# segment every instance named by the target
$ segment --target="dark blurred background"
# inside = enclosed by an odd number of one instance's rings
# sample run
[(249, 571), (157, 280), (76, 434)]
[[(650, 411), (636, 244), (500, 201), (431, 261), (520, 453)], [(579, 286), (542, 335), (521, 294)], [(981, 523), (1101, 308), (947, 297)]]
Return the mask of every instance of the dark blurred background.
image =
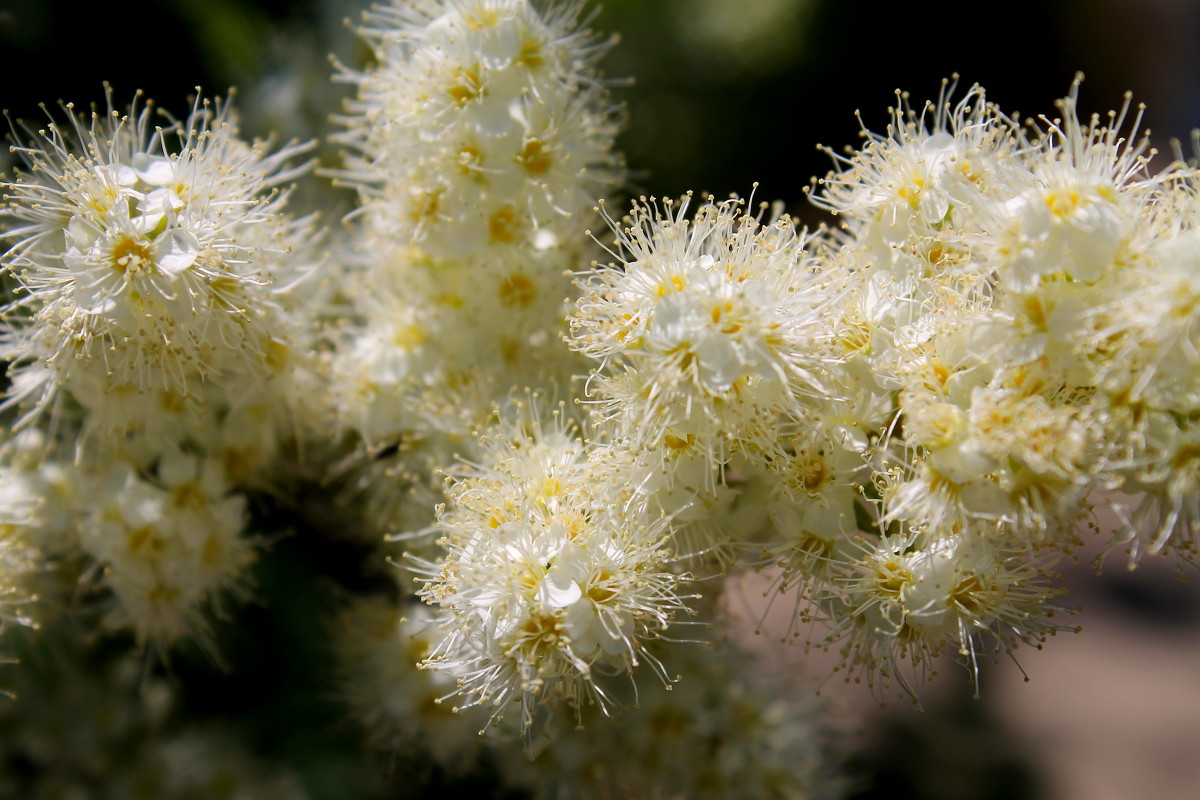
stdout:
[[(1189, 0), (1047, 0), (1036, 4), (974, 5), (936, 0), (908, 4), (870, 0), (608, 0), (597, 5), (593, 28), (622, 37), (605, 62), (610, 78), (636, 77), (633, 85), (616, 91), (630, 114), (623, 145), (636, 174), (634, 190), (669, 196), (691, 189), (719, 194), (744, 193), (758, 180), (760, 199), (780, 198), (806, 217), (800, 188), (829, 168), (829, 159), (814, 149), (819, 142), (838, 149), (857, 142), (856, 108), (874, 131), (884, 128), (896, 88), (910, 91), (916, 104), (936, 97), (942, 78), (958, 73), (965, 87), (978, 81), (1007, 112), (1053, 114), (1053, 101), (1067, 92), (1075, 71), (1086, 73), (1081, 107), (1101, 113), (1118, 106), (1126, 89), (1148, 106), (1146, 120), (1160, 149), (1200, 125), (1200, 94), (1192, 86), (1200, 70), (1200, 3)], [(180, 116), (195, 85), (214, 95), (238, 86), (247, 134), (282, 128), (287, 136), (320, 136), (347, 87), (329, 83), (328, 52), (356, 67), (368, 56), (343, 20), (359, 18), (360, 0), (134, 0), (109, 4), (40, 0), (1, 0), (0, 5), (0, 73), (6, 76), (0, 104), (18, 118), (38, 119), (38, 103), (72, 100), (81, 106), (103, 100), (102, 80), (112, 84), (117, 106), (125, 105), (138, 88)]]

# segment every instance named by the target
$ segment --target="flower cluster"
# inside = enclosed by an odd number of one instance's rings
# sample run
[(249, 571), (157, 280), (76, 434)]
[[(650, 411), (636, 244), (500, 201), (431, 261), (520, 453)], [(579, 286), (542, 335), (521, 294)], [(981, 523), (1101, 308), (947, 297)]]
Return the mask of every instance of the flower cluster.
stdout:
[(690, 196), (675, 206), (666, 200), (660, 208), (651, 201), (636, 204), (627, 224), (612, 222), (623, 261), (583, 278), (584, 294), (572, 319), (571, 346), (600, 363), (596, 390), (605, 397), (605, 417), (638, 448), (693, 449), (704, 454), (709, 466), (718, 467), (734, 452), (752, 450), (756, 423), (797, 409), (800, 396), (815, 392), (825, 336), (819, 323), (824, 294), (813, 278), (817, 265), (805, 250), (806, 239), (785, 216), (764, 227), (759, 219), (746, 216), (739, 201), (705, 205), (689, 221)]
[(286, 184), (306, 168), (293, 165), (308, 145), (291, 145), (276, 151), (238, 139), (230, 103), (197, 100), (187, 120), (159, 123), (149, 103), (118, 112), (110, 108), (84, 118), (67, 105), (65, 126), (53, 119), (15, 147), (27, 167), (5, 186), (11, 245), (0, 260), (3, 273), (14, 285), (13, 296), (0, 313), (0, 335), (11, 378), (4, 405), (16, 412), (20, 437), (4, 447), (4, 486), (18, 512), (7, 526), (45, 554), (64, 557), (80, 548), (116, 599), (109, 621), (134, 630), (141, 641), (167, 645), (184, 633), (203, 634), (211, 600), (235, 585), (254, 556), (251, 541), (240, 536), (246, 520), (244, 499), (232, 494), (236, 484), (260, 482), (280, 445), (301, 359), (291, 343), (296, 322), (282, 290), (303, 275), (309, 224), (285, 214)]
[[(90, 122), (67, 109), (69, 129), (52, 120), (31, 144), (16, 148), (27, 162), (29, 179), (6, 184), (10, 213), (20, 222), (6, 234), (16, 242), (4, 256), (4, 270), (17, 281), (16, 299), (5, 308), (5, 356), (17, 364), (10, 401), (40, 409), (63, 403), (62, 391), (85, 409), (88, 433), (115, 437), (168, 419), (163, 410), (185, 416), (201, 413), (210, 403), (211, 386), (245, 379), (262, 380), (279, 371), (288, 354), (273, 288), (277, 272), (296, 269), (287, 258), (305, 231), (281, 211), (287, 195), (272, 190), (294, 175), (286, 164), (305, 148), (293, 146), (272, 154), (237, 139), (228, 102), (212, 108), (198, 100), (189, 119), (165, 128), (155, 125), (151, 107), (93, 114)], [(158, 436), (173, 426), (166, 423), (150, 432)]]
[[(623, 167), (613, 149), (617, 112), (594, 68), (608, 43), (577, 27), (578, 8), (568, 5), (539, 13), (528, 0), (467, 0), (444, 3), (397, 3), (367, 13), (361, 33), (375, 52), (375, 64), (365, 72), (343, 71), (342, 79), (358, 85), (339, 139), (347, 148), (346, 165), (338, 175), (359, 191), (361, 271), (368, 288), (356, 296), (355, 309), (366, 321), (346, 348), (349, 394), (344, 400), (348, 422), (374, 442), (417, 426), (394, 419), (394, 398), (406, 394), (453, 395), (474, 407), (468, 420), (490, 413), (493, 398), (515, 385), (552, 385), (573, 367), (550, 368), (565, 360), (557, 343), (569, 285), (561, 275), (576, 264), (582, 248), (582, 213), (620, 181)], [(435, 401), (427, 402), (435, 418), (446, 414)]]
[(492, 248), (548, 250), (578, 238), (573, 215), (586, 209), (618, 179), (620, 166), (611, 150), (616, 131), (613, 108), (595, 72), (596, 60), (608, 45), (576, 27), (577, 8), (567, 4), (541, 14), (527, 1), (464, 0), (450, 3), (398, 3), (369, 12), (361, 32), (374, 49), (377, 65), (367, 73), (345, 72), (342, 77), (360, 87), (342, 140), (352, 148), (345, 175), (364, 194), (364, 211), (397, 242), (414, 241), (434, 257), (455, 259)]
[[(704, 652), (692, 632), (725, 622), (726, 577), (768, 569), (776, 593), (796, 596), (791, 633), (813, 646), (839, 648), (848, 676), (915, 696), (943, 653), (956, 655), (977, 683), (980, 664), (1067, 629), (1055, 564), (1095, 536), (1098, 509), (1122, 521), (1111, 543), (1131, 567), (1158, 553), (1190, 561), (1200, 534), (1200, 169), (1181, 157), (1156, 175), (1130, 103), (1106, 118), (1080, 119), (1076, 82), (1055, 117), (1022, 124), (988, 102), (980, 87), (914, 108), (902, 93), (884, 134), (868, 132), (807, 194), (840, 225), (807, 231), (776, 206), (739, 198), (639, 198), (620, 216), (603, 199), (627, 179), (615, 142), (622, 116), (597, 68), (609, 44), (580, 21), (581, 4), (517, 0), (397, 0), (366, 13), (358, 31), (374, 57), (369, 67), (338, 69), (355, 94), (337, 120), (343, 163), (317, 172), (353, 189), (359, 202), (336, 234), (287, 209), (311, 145), (243, 141), (230, 102), (197, 100), (181, 121), (137, 98), (129, 110), (50, 113), (46, 127), (15, 134), (21, 166), (4, 184), (0, 353), (8, 372), (0, 407), (12, 422), (0, 448), (0, 621), (32, 624), (41, 574), (60, 570), (102, 599), (103, 622), (162, 654), (189, 634), (220, 655), (211, 618), (248, 591), (265, 535), (259, 491), (280, 508), (302, 474), (330, 489), (289, 505), (296, 518), (330, 500), (345, 507), (303, 523), (332, 537), (356, 530), (382, 566), (384, 541), (405, 543), (392, 571), (348, 602), (333, 636), (346, 702), (375, 743), (398, 750), (420, 740), (442, 770), (457, 771), (516, 728), (543, 769), (499, 765), (509, 781), (549, 796), (808, 796), (822, 787), (806, 714), (765, 699), (732, 642)], [(564, 731), (587, 722), (606, 732), (586, 741)], [(613, 236), (585, 231), (594, 208)]]
[(610, 700), (601, 680), (606, 675), (626, 675), (646, 660), (669, 682), (659, 661), (646, 650), (646, 642), (658, 638), (685, 606), (680, 590), (687, 578), (669, 570), (665, 520), (649, 514), (643, 499), (621, 496), (604, 461), (589, 459), (583, 443), (556, 413), (556, 425), (545, 431), (533, 409), (530, 417), (488, 439), (482, 464), (452, 477), (447, 493), (451, 504), (439, 512), (437, 522), (447, 554), (436, 564), (424, 564), (427, 581), (419, 595), (440, 608), (446, 633), (423, 665), (454, 672), (470, 705), (490, 706), (498, 717), (514, 701), (521, 704), (521, 728), (528, 729), (537, 703), (563, 696), (576, 710), (585, 702), (606, 708)]
[(625, 222), (611, 221), (622, 263), (585, 275), (569, 344), (599, 362), (588, 388), (596, 395), (604, 436), (660, 466), (667, 485), (698, 453), (709, 480), (686, 483), (697, 497), (708, 496), (710, 521), (737, 508), (720, 496), (732, 491), (766, 505), (767, 514), (737, 516), (748, 552), (766, 552), (782, 569), (781, 590), (802, 592), (799, 618), (828, 624), (820, 645), (840, 640), (849, 672), (917, 693), (917, 680), (949, 646), (977, 673), (978, 659), (1061, 630), (1052, 565), (1082, 544), (1084, 523), (1098, 504), (1111, 504), (1130, 525), (1116, 535), (1134, 566), (1143, 554), (1167, 551), (1185, 559), (1195, 551), (1194, 465), (1189, 453), (1197, 387), (1187, 271), (1197, 171), (1181, 161), (1156, 176), (1147, 171), (1146, 144), (1124, 134), (1130, 105), (1103, 121), (1078, 119), (1076, 83), (1058, 119), (1023, 128), (987, 102), (978, 86), (954, 103), (949, 91), (917, 113), (903, 96), (886, 135), (866, 134), (867, 143), (814, 186), (813, 200), (842, 220), (841, 230), (796, 237), (785, 217), (767, 226), (732, 202), (705, 204), (693, 218), (636, 203)]
[[(584, 217), (598, 196), (614, 190), (623, 177), (622, 161), (613, 149), (618, 113), (595, 66), (609, 43), (578, 25), (579, 6), (570, 4), (539, 11), (527, 0), (466, 0), (424, 3), (395, 2), (366, 13), (360, 33), (373, 50), (375, 62), (365, 71), (342, 70), (340, 78), (358, 87), (341, 121), (347, 129), (335, 138), (345, 147), (345, 164), (334, 176), (357, 189), (360, 201), (347, 244), (345, 305), (331, 363), (337, 419), (365, 445), (354, 496), (368, 503), (373, 529), (387, 531), (412, 526), (413, 508), (425, 505), (424, 525), (439, 489), (429, 479), (456, 452), (472, 453), (472, 441), (510, 391), (527, 388), (559, 393), (586, 365), (560, 345), (573, 286), (565, 273), (578, 268), (586, 246)], [(419, 502), (398, 509), (394, 482), (375, 479), (380, 474), (400, 477)]]

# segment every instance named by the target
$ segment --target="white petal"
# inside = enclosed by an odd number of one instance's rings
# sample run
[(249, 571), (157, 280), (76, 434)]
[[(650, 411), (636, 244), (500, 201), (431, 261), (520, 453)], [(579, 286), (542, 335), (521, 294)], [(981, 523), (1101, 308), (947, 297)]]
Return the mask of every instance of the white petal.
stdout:
[(200, 251), (199, 241), (186, 231), (174, 230), (167, 235), (159, 238), (154, 244), (154, 256), (160, 270), (170, 276), (175, 277), (188, 268), (194, 263)]
[(582, 591), (578, 584), (567, 575), (551, 570), (544, 578), (538, 589), (538, 600), (545, 605), (556, 608), (562, 608), (572, 605), (582, 597)]
[(165, 186), (174, 179), (174, 170), (172, 162), (168, 158), (158, 157), (152, 157), (142, 153), (137, 153), (134, 158), (134, 165), (137, 177), (147, 184), (153, 186)]

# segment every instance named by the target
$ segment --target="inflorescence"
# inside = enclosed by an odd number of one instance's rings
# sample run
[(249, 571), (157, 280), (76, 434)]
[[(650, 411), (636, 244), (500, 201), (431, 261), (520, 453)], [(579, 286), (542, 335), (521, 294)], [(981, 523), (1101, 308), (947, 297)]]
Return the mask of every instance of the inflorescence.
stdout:
[[(108, 590), (107, 621), (164, 652), (184, 635), (203, 639), (224, 595), (242, 596), (261, 544), (248, 531), (248, 491), (279, 486), (285, 463), (303, 452), (336, 453), (345, 499), (363, 508), (368, 537), (401, 539), (405, 619), (364, 626), (362, 636), (415, 637), (393, 653), (435, 674), (425, 693), (494, 725), (510, 711), (528, 737), (543, 709), (566, 706), (577, 723), (625, 705), (647, 672), (668, 689), (710, 666), (685, 653), (719, 615), (723, 582), (744, 570), (771, 570), (776, 593), (796, 595), (793, 631), (813, 647), (839, 647), (847, 675), (916, 696), (942, 652), (958, 657), (977, 681), (979, 665), (1070, 628), (1054, 566), (1099, 534), (1100, 511), (1121, 521), (1110, 542), (1132, 567), (1157, 554), (1192, 560), (1200, 522), (1200, 168), (1180, 158), (1157, 174), (1129, 101), (1115, 115), (1080, 119), (1077, 81), (1054, 117), (1022, 124), (988, 102), (979, 86), (914, 108), (902, 94), (889, 122), (807, 190), (841, 224), (804, 231), (786, 214), (741, 198), (637, 199), (623, 216), (598, 207), (609, 233), (585, 234), (597, 197), (620, 190), (626, 175), (614, 142), (622, 116), (596, 66), (610, 43), (585, 29), (575, 2), (539, 10), (527, 0), (399, 0), (367, 15), (359, 32), (375, 54), (371, 67), (338, 73), (358, 91), (339, 120), (346, 161), (329, 175), (356, 190), (361, 204), (320, 249), (315, 218), (291, 216), (286, 203), (310, 145), (242, 141), (230, 102), (197, 99), (187, 120), (171, 120), (138, 98), (129, 110), (53, 111), (44, 127), (15, 134), (22, 165), (4, 184), (7, 249), (0, 263), (12, 293), (0, 317), (11, 431), (2, 447), (4, 619), (27, 624), (34, 592), (23, 589), (40, 560), (86, 556), (85, 579)], [(345, 640), (339, 648), (377, 665), (385, 646)], [(389, 670), (348, 665), (361, 684)], [(354, 702), (369, 709), (372, 691), (358, 685)]]

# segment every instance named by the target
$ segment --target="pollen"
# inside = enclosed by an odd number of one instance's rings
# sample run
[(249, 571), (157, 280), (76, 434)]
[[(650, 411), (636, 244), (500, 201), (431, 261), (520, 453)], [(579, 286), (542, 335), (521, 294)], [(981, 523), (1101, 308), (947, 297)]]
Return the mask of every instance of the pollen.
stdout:
[(914, 577), (911, 570), (898, 559), (889, 559), (875, 567), (874, 577), (875, 585), (880, 593), (902, 601), (902, 593), (914, 583)]
[(1046, 195), (1045, 200), (1047, 206), (1053, 215), (1060, 219), (1064, 219), (1076, 211), (1082, 205), (1082, 196), (1078, 190), (1071, 190), (1058, 193), (1053, 192)]
[(111, 259), (111, 265), (117, 271), (128, 278), (134, 277), (144, 271), (152, 271), (155, 266), (152, 254), (145, 244), (127, 237), (121, 237), (113, 248)]
[(415, 223), (420, 223), (427, 220), (434, 220), (437, 216), (440, 203), (441, 191), (422, 191), (414, 194), (410, 200), (409, 209), (409, 217)]
[(460, 106), (465, 105), (472, 100), (481, 97), (484, 92), (478, 67), (461, 68), (455, 73), (456, 82), (446, 90)]
[(541, 42), (534, 38), (527, 38), (523, 42), (515, 63), (526, 66), (530, 69), (537, 69), (543, 65), (544, 61)]
[(695, 434), (690, 433), (683, 437), (678, 437), (668, 433), (664, 437), (664, 443), (670, 450), (677, 451), (682, 451), (692, 446), (695, 441)]
[(173, 489), (171, 496), (172, 505), (177, 508), (189, 508), (195, 510), (203, 509), (208, 504), (208, 497), (197, 481), (187, 481), (180, 484)]
[(824, 460), (818, 456), (816, 457), (801, 457), (796, 460), (793, 471), (803, 489), (808, 492), (818, 491), (825, 483), (829, 476)]
[(521, 152), (513, 158), (529, 173), (533, 175), (545, 174), (551, 168), (553, 161), (543, 141), (535, 138), (526, 141)]
[(166, 546), (165, 541), (158, 535), (152, 526), (142, 526), (129, 532), (127, 538), (127, 547), (130, 552), (136, 552), (140, 551), (144, 554), (152, 555), (162, 553)]
[(505, 278), (501, 283), (499, 290), (500, 299), (502, 304), (508, 307), (529, 307), (537, 298), (537, 289), (535, 283), (527, 276), (519, 273), (515, 273)]
[(686, 279), (682, 276), (677, 274), (671, 276), (668, 282), (660, 284), (656, 289), (657, 296), (661, 298), (673, 293), (683, 291), (687, 284)]
[(860, 317), (849, 318), (843, 319), (843, 324), (838, 332), (837, 341), (845, 350), (853, 352), (866, 350), (871, 342), (872, 330), (870, 323)]
[(496, 27), (500, 21), (500, 17), (497, 11), (492, 8), (484, 7), (463, 15), (464, 22), (468, 29), (474, 31), (478, 31)]
[(615, 576), (610, 570), (603, 570), (590, 581), (585, 595), (596, 604), (602, 605), (609, 602), (617, 596), (617, 591), (611, 586)]
[(410, 351), (428, 342), (429, 336), (421, 326), (414, 324), (407, 325), (398, 327), (393, 334), (392, 339), (392, 343), (397, 347), (403, 350)]
[(210, 567), (214, 566), (220, 561), (221, 557), (224, 553), (224, 548), (219, 538), (215, 534), (211, 534), (205, 539), (201, 554), (201, 560), (204, 565)]
[(510, 244), (515, 241), (519, 224), (516, 213), (510, 208), (506, 207), (497, 211), (490, 216), (488, 222), (488, 228), (491, 242)]
[(482, 180), (483, 176), (481, 171), (483, 163), (483, 152), (478, 148), (470, 145), (461, 147), (458, 151), (458, 164), (460, 172), (465, 175), (469, 175), (478, 180)]

